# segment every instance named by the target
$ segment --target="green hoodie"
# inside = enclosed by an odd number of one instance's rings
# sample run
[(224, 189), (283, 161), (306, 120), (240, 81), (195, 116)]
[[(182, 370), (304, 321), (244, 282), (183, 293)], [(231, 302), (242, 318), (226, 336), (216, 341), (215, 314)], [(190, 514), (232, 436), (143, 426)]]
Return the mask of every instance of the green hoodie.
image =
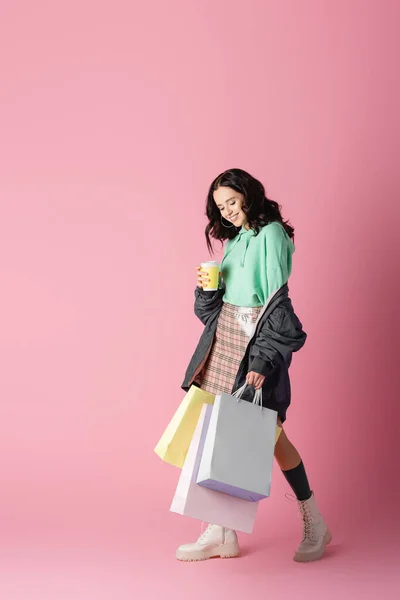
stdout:
[(235, 238), (226, 242), (224, 250), (224, 255), (221, 265), (222, 276), (225, 282), (226, 288), (223, 298), (224, 302), (238, 306), (247, 307), (263, 306), (270, 295), (275, 292), (288, 281), (292, 268), (292, 255), (295, 250), (295, 246), (283, 227), (279, 222), (273, 222), (261, 228), (257, 236), (252, 229), (246, 230), (243, 226)]

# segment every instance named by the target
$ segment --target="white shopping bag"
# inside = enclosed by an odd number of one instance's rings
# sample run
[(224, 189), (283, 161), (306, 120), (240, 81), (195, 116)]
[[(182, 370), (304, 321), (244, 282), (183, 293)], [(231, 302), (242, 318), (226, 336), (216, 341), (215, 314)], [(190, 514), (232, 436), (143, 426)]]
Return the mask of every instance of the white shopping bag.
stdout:
[(212, 405), (204, 404), (180, 477), (170, 510), (179, 514), (247, 533), (252, 533), (258, 504), (197, 485), (196, 481), (204, 444), (213, 409)]
[(197, 483), (201, 486), (250, 501), (256, 502), (270, 495), (270, 491), (275, 441), (277, 437), (277, 412), (262, 407), (262, 390), (256, 390), (253, 403), (241, 400), (241, 396), (247, 384), (232, 395), (224, 393), (216, 397), (207, 433), (197, 478)]

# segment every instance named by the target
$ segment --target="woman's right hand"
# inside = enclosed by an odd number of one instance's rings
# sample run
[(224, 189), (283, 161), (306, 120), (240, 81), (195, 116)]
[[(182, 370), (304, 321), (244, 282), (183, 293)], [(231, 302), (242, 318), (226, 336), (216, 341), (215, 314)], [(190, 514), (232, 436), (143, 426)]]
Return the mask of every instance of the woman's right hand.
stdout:
[(210, 280), (206, 271), (203, 271), (201, 266), (197, 266), (197, 286), (203, 289), (204, 287)]

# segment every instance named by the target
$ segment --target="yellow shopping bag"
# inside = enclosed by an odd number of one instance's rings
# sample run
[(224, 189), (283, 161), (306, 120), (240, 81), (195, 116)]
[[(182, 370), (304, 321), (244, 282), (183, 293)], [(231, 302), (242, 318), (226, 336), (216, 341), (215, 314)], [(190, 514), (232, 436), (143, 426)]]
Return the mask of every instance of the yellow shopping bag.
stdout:
[(167, 427), (156, 447), (154, 451), (162, 460), (177, 467), (182, 468), (198, 421), (203, 404), (213, 404), (215, 396), (193, 385), (187, 393)]
[(276, 427), (276, 431), (275, 444), (276, 444), (282, 431), (282, 426), (281, 428), (278, 424)]

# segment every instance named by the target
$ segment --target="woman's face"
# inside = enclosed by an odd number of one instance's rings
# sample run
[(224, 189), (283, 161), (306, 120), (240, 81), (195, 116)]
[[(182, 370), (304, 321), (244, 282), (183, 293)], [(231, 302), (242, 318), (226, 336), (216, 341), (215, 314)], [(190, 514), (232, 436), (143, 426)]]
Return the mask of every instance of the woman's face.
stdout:
[(242, 208), (244, 201), (244, 195), (236, 191), (229, 187), (222, 186), (213, 192), (213, 198), (223, 218), (229, 221), (236, 227), (241, 227), (247, 225), (247, 218)]

